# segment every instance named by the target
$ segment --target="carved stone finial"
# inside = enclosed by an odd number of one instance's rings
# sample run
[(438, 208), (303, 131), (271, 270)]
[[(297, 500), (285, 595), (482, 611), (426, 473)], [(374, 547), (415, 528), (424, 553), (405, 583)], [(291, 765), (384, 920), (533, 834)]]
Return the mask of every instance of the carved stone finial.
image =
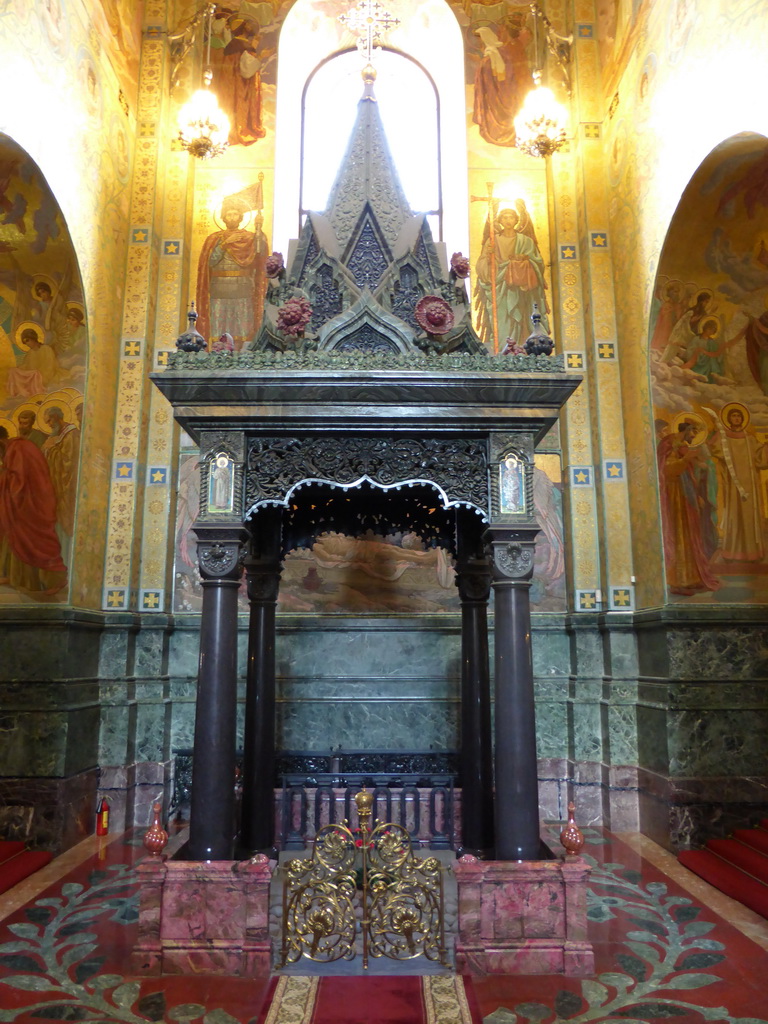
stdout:
[(537, 303), (533, 303), (533, 311), (530, 317), (533, 327), (532, 332), (526, 340), (523, 346), (527, 354), (534, 355), (542, 354), (545, 355), (550, 355), (554, 348), (554, 342), (544, 330), (541, 323), (542, 317)]
[(196, 322), (198, 318), (198, 314), (195, 308), (195, 303), (191, 301), (189, 310), (187, 315), (188, 319), (188, 324), (187, 331), (179, 335), (175, 344), (179, 350), (191, 352), (198, 352), (206, 349), (207, 345), (206, 341), (196, 328)]
[(568, 856), (575, 856), (579, 854), (585, 842), (583, 834), (575, 822), (574, 814), (575, 810), (575, 804), (571, 801), (568, 805), (568, 821), (566, 825), (560, 833), (560, 841)]

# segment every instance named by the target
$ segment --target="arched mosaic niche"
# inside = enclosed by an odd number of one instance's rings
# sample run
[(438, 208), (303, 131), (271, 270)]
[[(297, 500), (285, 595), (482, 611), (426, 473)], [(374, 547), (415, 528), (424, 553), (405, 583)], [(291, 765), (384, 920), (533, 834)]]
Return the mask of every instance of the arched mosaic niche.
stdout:
[(768, 141), (764, 136), (744, 132), (723, 142), (704, 160), (685, 189), (671, 222), (659, 262), (649, 334), (649, 362), (652, 388), (668, 599), (677, 603), (748, 603), (768, 600), (768, 294)]
[(86, 312), (78, 262), (62, 212), (37, 164), (12, 139), (0, 134), (0, 377), (0, 604), (63, 602), (68, 601), (77, 499), (77, 484), (84, 401), (88, 344)]

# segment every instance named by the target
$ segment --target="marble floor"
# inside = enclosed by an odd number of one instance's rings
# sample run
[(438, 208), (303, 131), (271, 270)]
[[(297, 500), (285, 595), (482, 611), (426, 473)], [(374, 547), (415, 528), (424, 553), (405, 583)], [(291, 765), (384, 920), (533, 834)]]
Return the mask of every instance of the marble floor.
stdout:
[[(596, 951), (596, 977), (571, 980), (554, 976), (497, 976), (471, 981), (472, 1005), (485, 1024), (639, 1024), (667, 1020), (687, 1024), (714, 1021), (724, 1024), (768, 1024), (765, 978), (768, 974), (768, 922), (721, 894), (680, 866), (675, 857), (637, 833), (614, 835), (600, 829), (587, 829), (584, 854), (593, 865), (589, 901), (590, 935)], [(194, 976), (140, 979), (128, 974), (128, 956), (136, 937), (138, 885), (134, 865), (144, 854), (139, 837), (128, 834), (88, 839), (0, 897), (0, 1020), (28, 1024), (42, 1020), (96, 1021), (138, 1024), (147, 1020), (209, 1024), (257, 1024), (267, 1013), (268, 979)], [(553, 838), (560, 828), (552, 823), (548, 831)], [(399, 1016), (395, 1024), (416, 1024)], [(434, 1024), (456, 1024), (447, 1018)]]

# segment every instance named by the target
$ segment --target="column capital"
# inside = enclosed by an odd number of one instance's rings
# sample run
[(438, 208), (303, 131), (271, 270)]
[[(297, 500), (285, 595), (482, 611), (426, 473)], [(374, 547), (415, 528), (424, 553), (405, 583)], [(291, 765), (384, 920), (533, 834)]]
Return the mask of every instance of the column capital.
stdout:
[(533, 574), (535, 539), (539, 531), (538, 525), (533, 524), (514, 528), (499, 526), (492, 526), (486, 531), (485, 538), (491, 548), (491, 565), (494, 584), (506, 582), (529, 582)]
[(283, 567), (280, 562), (272, 563), (266, 563), (246, 558), (245, 565), (248, 596), (250, 602), (276, 602), (279, 594), (279, 585)]
[(242, 574), (242, 557), (248, 534), (243, 525), (211, 525), (199, 522), (193, 525), (193, 529), (198, 539), (197, 553), (200, 572), (203, 584), (207, 582), (237, 582)]
[(491, 579), (491, 570), (488, 558), (459, 559), (456, 564), (456, 583), (462, 603), (478, 603), (487, 604), (490, 595)]

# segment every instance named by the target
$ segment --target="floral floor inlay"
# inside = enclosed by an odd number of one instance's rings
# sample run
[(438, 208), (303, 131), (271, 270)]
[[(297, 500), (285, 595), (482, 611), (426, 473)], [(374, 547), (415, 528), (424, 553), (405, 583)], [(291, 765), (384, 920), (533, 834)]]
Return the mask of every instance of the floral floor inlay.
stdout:
[[(623, 843), (603, 830), (587, 829), (585, 853), (593, 867), (589, 899), (590, 936), (595, 946), (597, 972), (594, 978), (575, 979), (547, 976), (497, 976), (473, 980), (474, 993), (485, 1024), (653, 1024), (659, 1020), (684, 1024), (768, 1024), (765, 978), (768, 974), (768, 953), (704, 906)], [(192, 1024), (254, 1024), (263, 1018), (268, 979), (200, 976), (137, 978), (128, 973), (129, 956), (137, 933), (138, 882), (133, 867), (143, 851), (131, 841), (117, 841), (0, 924), (0, 1021), (19, 1023), (50, 1020), (135, 1024), (147, 1021), (188, 1022)]]

